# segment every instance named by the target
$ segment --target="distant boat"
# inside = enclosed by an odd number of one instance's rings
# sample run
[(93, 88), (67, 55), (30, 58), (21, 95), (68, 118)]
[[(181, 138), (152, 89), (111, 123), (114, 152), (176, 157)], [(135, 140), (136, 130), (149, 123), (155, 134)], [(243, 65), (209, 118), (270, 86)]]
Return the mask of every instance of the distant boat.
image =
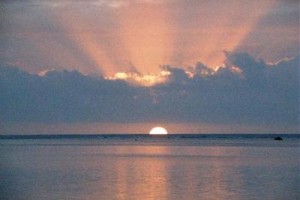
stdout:
[(284, 139), (280, 137), (275, 137), (274, 140), (281, 141)]

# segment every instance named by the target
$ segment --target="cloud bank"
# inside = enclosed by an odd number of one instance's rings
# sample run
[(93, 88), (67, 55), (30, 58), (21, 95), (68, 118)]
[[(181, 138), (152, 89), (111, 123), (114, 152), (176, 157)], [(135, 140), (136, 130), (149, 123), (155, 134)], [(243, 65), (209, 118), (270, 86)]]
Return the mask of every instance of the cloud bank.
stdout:
[(299, 55), (291, 59), (286, 59), (274, 64), (269, 64), (261, 60), (257, 60), (247, 53), (239, 53), (225, 52), (226, 60), (224, 66), (215, 71), (201, 63), (187, 69), (169, 66), (164, 66), (163, 70), (167, 73), (166, 80), (150, 87), (145, 87), (129, 84), (126, 80), (110, 79), (88, 76), (82, 74), (77, 71), (48, 71), (43, 76), (28, 73), (17, 68), (5, 66), (0, 66), (0, 119), (2, 123), (13, 122), (61, 123), (78, 122), (198, 122), (234, 124), (253, 124), (259, 125), (266, 124), (270, 125), (274, 124), (295, 125), (299, 124)]

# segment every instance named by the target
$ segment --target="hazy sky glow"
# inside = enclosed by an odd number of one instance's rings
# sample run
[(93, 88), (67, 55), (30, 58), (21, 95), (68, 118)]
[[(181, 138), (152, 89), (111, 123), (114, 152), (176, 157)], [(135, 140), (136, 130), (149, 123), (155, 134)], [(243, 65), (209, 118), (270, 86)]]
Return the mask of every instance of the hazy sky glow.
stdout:
[[(205, 132), (220, 132), (225, 129), (229, 132), (272, 132), (276, 131), (299, 132), (299, 2), (295, 0), (266, 0), (242, 1), (230, 0), (226, 1), (172, 0), (20, 0), (10, 1), (1, 1), (0, 58), (0, 84), (1, 131), (5, 133), (23, 130), (46, 132), (55, 124), (66, 132), (77, 130), (84, 132), (148, 132), (144, 129), (157, 123), (168, 125), (175, 132), (196, 132), (200, 129)], [(107, 128), (110, 123), (115, 124), (115, 129)], [(127, 122), (127, 129), (123, 128)]]

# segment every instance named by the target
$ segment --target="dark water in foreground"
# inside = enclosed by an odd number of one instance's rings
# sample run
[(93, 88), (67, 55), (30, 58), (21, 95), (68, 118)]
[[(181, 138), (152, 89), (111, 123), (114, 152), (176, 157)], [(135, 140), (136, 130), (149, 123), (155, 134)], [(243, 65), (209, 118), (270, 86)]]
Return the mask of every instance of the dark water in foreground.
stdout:
[(205, 200), (230, 199), (236, 200), (253, 199), (287, 200), (300, 199), (300, 138), (296, 135), (281, 135), (285, 140), (276, 142), (273, 135), (172, 135), (161, 137), (153, 137), (140, 135), (84, 136), (68, 136), (50, 136), (6, 137), (0, 136), (0, 199), (7, 200), (112, 200), (134, 199), (139, 200), (154, 199), (195, 200), (201, 199)]

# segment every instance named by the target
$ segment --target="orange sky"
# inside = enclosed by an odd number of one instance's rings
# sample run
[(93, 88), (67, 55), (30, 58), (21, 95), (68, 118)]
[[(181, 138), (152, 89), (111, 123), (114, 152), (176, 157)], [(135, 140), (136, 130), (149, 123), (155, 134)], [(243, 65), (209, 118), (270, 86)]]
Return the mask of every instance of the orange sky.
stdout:
[[(252, 56), (257, 60), (262, 59), (267, 63), (275, 63), (286, 58), (292, 58), (299, 54), (299, 6), (297, 1), (289, 0), (228, 0), (224, 1), (218, 0), (202, 1), (196, 0), (68, 0), (24, 0), (20, 1), (1, 1), (0, 34), (0, 66), (15, 66), (29, 73), (41, 75), (50, 70), (77, 70), (82, 74), (94, 77), (103, 77), (109, 80), (124, 79), (136, 86), (140, 85), (149, 87), (166, 81), (171, 72), (161, 66), (168, 65), (178, 68), (191, 69), (196, 63), (200, 62), (209, 67), (215, 69), (224, 65), (224, 50), (236, 53), (244, 52)], [(171, 133), (188, 132), (194, 133), (199, 131), (208, 132), (233, 132), (243, 130), (247, 132), (265, 130), (272, 132), (289, 131), (272, 127), (262, 127), (234, 126), (206, 124), (178, 124), (174, 123), (162, 124), (167, 127)], [(122, 124), (114, 125), (114, 130), (110, 129), (111, 124), (75, 124), (67, 126), (71, 132), (77, 130), (93, 132), (100, 129), (104, 132), (118, 132), (147, 133), (155, 123), (142, 123)], [(51, 125), (19, 124), (19, 130), (37, 130), (42, 133), (44, 128)], [(63, 124), (55, 125), (58, 133), (66, 128)], [(18, 126), (5, 126), (7, 132), (13, 132)], [(298, 128), (290, 127), (292, 133)]]
[[(17, 3), (5, 4), (4, 11), (5, 18), (1, 35), (5, 42), (4, 46), (9, 47), (2, 51), (2, 61), (9, 63), (17, 63), (23, 68), (32, 72), (38, 72), (47, 69), (76, 69), (86, 74), (101, 74), (107, 76), (111, 76), (118, 72), (138, 72), (144, 74), (152, 74), (159, 73), (161, 65), (190, 66), (199, 61), (213, 68), (223, 65), (224, 56), (222, 51), (245, 50), (270, 62), (275, 62), (281, 59), (278, 55), (282, 57), (295, 56), (299, 42), (297, 38), (298, 30), (297, 26), (293, 19), (294, 15), (290, 14), (295, 6), (292, 2), (286, 3), (279, 0), (249, 1), (204, 1), (156, 0), (141, 1), (118, 0), (90, 1), (75, 1), (65, 0), (57, 1), (41, 0), (36, 2), (26, 1)], [(262, 20), (268, 22), (262, 26)], [(271, 53), (269, 47), (273, 48)], [(21, 13), (19, 8), (23, 8)]]
[[(169, 64), (179, 66), (193, 65), (200, 60), (209, 66), (214, 67), (222, 65), (224, 57), (221, 50), (226, 50), (233, 51), (254, 27), (259, 20), (273, 6), (275, 1), (269, 1), (242, 3), (233, 3), (229, 1), (220, 6), (214, 2), (198, 3), (192, 2), (190, 6), (186, 1), (180, 1), (173, 3), (167, 3), (168, 1), (161, 3), (133, 3), (129, 5), (123, 5), (108, 12), (107, 16), (101, 16), (101, 13), (95, 12), (95, 17), (85, 19), (87, 16), (78, 13), (75, 8), (66, 10), (63, 12), (59, 11), (55, 12), (56, 19), (65, 32), (90, 60), (107, 76), (115, 73), (134, 69), (143, 74), (156, 73), (160, 72), (160, 65)], [(101, 28), (102, 24), (97, 25), (99, 17), (108, 17), (114, 20), (116, 24), (114, 28), (108, 26), (107, 30)], [(94, 29), (94, 25), (100, 27)]]
[(193, 134), (206, 133), (275, 133), (299, 133), (297, 125), (293, 126), (269, 125), (257, 125), (255, 126), (251, 125), (235, 124), (201, 123), (174, 123), (170, 122), (142, 123), (95, 123), (87, 123), (56, 123), (52, 124), (42, 123), (12, 123), (1, 128), (0, 132), (7, 134), (17, 134), (15, 133), (28, 134), (36, 133), (43, 134), (59, 134), (63, 133), (80, 134), (113, 134), (117, 133), (144, 134), (149, 134), (150, 130), (154, 127), (159, 126), (166, 128), (169, 134), (180, 134), (189, 133)]

